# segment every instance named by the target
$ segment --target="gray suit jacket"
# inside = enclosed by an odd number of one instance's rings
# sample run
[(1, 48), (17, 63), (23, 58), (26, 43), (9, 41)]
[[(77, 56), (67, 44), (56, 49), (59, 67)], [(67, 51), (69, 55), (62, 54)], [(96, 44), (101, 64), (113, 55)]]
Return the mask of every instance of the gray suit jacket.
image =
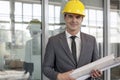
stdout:
[[(99, 58), (96, 42), (95, 38), (94, 37), (81, 32), (81, 50), (79, 60), (77, 66), (77, 67), (70, 50), (68, 46), (68, 45), (65, 32), (61, 33), (57, 35), (50, 38), (49, 37), (48, 43), (46, 47), (46, 50), (44, 58), (43, 67), (43, 72), (48, 78), (52, 80), (56, 80), (58, 72), (59, 73), (61, 73), (72, 70), (92, 62)], [(88, 80), (90, 80), (89, 78)]]

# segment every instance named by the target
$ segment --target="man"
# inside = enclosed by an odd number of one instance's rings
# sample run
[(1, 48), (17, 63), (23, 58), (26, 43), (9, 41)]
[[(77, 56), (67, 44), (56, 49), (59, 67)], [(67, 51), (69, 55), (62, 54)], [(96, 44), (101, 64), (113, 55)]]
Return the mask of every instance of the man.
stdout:
[[(70, 76), (70, 75), (74, 69), (78, 68), (94, 61), (98, 59), (99, 57), (97, 48), (96, 41), (94, 37), (81, 32), (80, 31), (80, 27), (82, 22), (85, 15), (84, 13), (85, 9), (83, 3), (78, 0), (69, 0), (65, 7), (64, 8), (63, 13), (64, 15), (64, 19), (66, 23), (66, 28), (65, 32), (59, 34), (50, 38), (49, 37), (48, 43), (46, 47), (46, 50), (44, 58), (43, 67), (43, 71), (46, 76), (51, 80), (76, 80)], [(101, 76), (101, 72), (97, 70), (93, 70), (90, 75), (92, 76), (90, 77), (96, 78)], [(91, 78), (89, 78), (86, 80), (91, 80)], [(73, 38), (75, 39), (72, 39)]]
[(40, 52), (41, 46), (40, 48), (41, 40), (40, 42), (41, 38), (40, 36), (41, 34), (41, 25), (40, 27), (41, 22), (37, 19), (32, 19), (29, 24), (27, 28), (29, 31), (31, 36), (30, 41), (29, 39), (26, 43), (25, 50), (25, 60), (24, 65), (25, 73), (29, 72), (30, 76), (29, 80), (41, 80), (41, 75), (40, 77), (41, 72), (41, 68), (40, 70), (41, 64), (40, 66), (41, 62), (40, 64), (41, 60), (40, 61), (41, 57), (41, 52), (40, 54), (41, 50)]

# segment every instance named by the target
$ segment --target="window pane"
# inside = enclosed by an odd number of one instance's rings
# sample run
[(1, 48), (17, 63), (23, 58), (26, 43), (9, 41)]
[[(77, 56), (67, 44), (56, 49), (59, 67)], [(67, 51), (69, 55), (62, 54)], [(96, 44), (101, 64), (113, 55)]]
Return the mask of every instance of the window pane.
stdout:
[(32, 18), (32, 4), (25, 4), (24, 2), (23, 7), (23, 21), (30, 21)]
[(115, 12), (112, 11), (110, 14), (110, 19), (111, 17), (110, 21), (111, 27), (116, 27), (117, 25), (117, 14), (119, 13)]
[(54, 23), (54, 11), (55, 13), (54, 9), (54, 5), (49, 5), (49, 23)]
[(0, 13), (7, 14), (9, 14), (10, 13), (9, 2), (7, 1), (0, 1)]
[[(120, 57), (120, 0), (110, 0), (110, 9), (111, 7), (110, 12), (110, 53), (114, 53), (117, 57)], [(109, 80), (119, 80), (120, 78), (120, 65), (118, 66), (117, 66), (111, 69), (111, 79)]]
[[(0, 29), (0, 43), (9, 42), (11, 42), (11, 31), (10, 30)], [(8, 35), (9, 35), (9, 36), (8, 37)]]
[(60, 23), (60, 13), (61, 15), (60, 10), (60, 6), (55, 6), (55, 23)]
[(96, 10), (89, 9), (89, 25), (92, 26), (96, 26)]
[(41, 5), (39, 4), (33, 4), (33, 18), (35, 18), (36, 20), (36, 18), (40, 20), (41, 22)]
[(15, 21), (22, 21), (22, 3), (18, 2), (16, 2), (15, 5)]
[(85, 16), (83, 20), (83, 23), (81, 24), (86, 25), (88, 25), (88, 9), (86, 9), (85, 12)]
[(9, 31), (10, 28), (10, 24), (8, 23), (0, 23), (0, 29), (8, 29)]
[(9, 2), (7, 1), (0, 1), (0, 20), (3, 21), (9, 21), (10, 20), (9, 16), (10, 18), (10, 11)]
[(103, 11), (99, 10), (97, 10), (97, 17), (96, 15), (97, 19), (97, 26), (103, 26)]
[(15, 26), (15, 30), (23, 30), (23, 28), (22, 24), (15, 24), (16, 28)]

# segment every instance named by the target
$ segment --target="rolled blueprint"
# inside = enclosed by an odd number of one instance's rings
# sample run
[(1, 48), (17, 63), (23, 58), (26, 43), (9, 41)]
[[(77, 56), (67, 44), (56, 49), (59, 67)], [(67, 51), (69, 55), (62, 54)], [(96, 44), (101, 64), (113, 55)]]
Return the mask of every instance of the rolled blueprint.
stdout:
[(81, 67), (74, 70), (70, 75), (72, 77), (78, 80), (83, 80), (89, 77), (90, 77), (90, 73), (93, 69), (97, 69), (101, 71), (104, 71), (113, 67), (120, 65), (120, 57), (117, 58), (116, 59), (112, 53), (111, 55), (104, 57), (93, 62)]

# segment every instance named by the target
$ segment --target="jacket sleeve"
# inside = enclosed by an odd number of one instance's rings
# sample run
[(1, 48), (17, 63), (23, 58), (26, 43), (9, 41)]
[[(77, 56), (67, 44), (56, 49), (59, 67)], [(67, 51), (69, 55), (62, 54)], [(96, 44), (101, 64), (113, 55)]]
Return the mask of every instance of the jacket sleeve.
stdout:
[(54, 65), (55, 59), (54, 47), (54, 43), (51, 37), (48, 41), (45, 52), (43, 64), (43, 72), (45, 75), (46, 76), (50, 79), (52, 80), (56, 80), (58, 72), (57, 72), (54, 70), (55, 64)]
[(94, 37), (94, 42), (93, 46), (94, 46), (93, 50), (93, 54), (92, 58), (93, 56), (92, 61), (94, 61), (100, 58), (100, 56), (98, 52), (97, 43), (95, 38)]

